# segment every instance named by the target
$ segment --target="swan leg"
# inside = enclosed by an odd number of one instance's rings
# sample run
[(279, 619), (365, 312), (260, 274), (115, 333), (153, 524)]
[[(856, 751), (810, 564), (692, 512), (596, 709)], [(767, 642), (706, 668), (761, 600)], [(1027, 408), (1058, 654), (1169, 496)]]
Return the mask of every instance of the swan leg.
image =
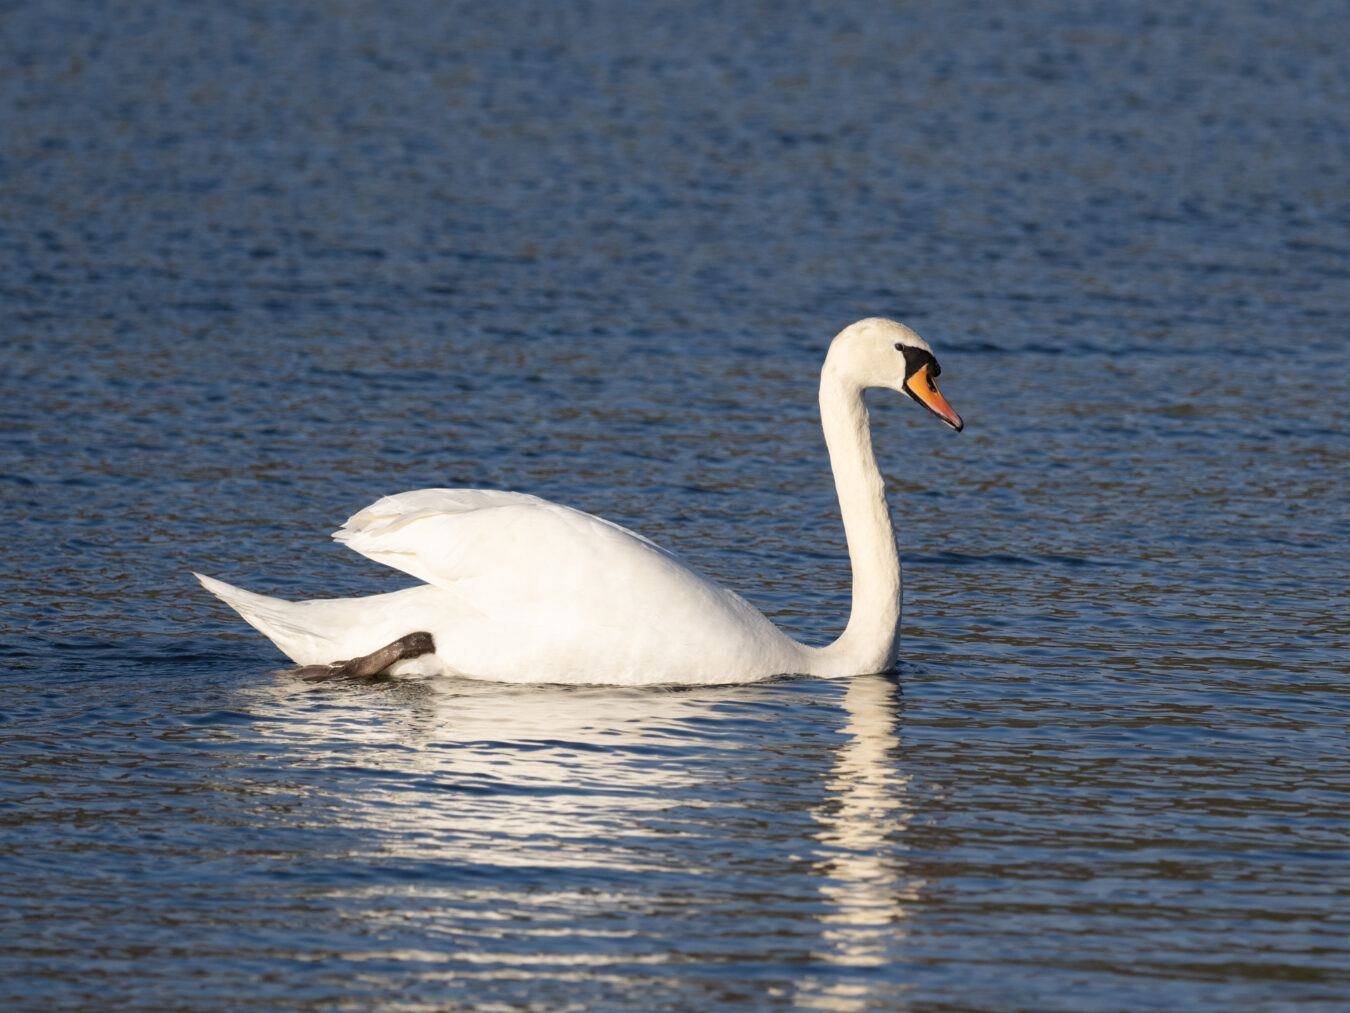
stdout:
[(407, 635), (369, 654), (356, 658), (327, 665), (309, 665), (295, 670), (296, 675), (307, 682), (323, 682), (337, 680), (356, 680), (376, 675), (398, 661), (418, 657), (435, 651), (435, 643), (430, 633), (418, 631)]

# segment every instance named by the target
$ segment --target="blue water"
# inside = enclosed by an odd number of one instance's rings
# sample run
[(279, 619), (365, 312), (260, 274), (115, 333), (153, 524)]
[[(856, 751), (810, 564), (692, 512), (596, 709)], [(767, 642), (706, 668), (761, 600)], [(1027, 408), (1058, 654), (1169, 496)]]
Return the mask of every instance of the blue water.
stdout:
[[(1350, 80), (1343, 3), (833, 4), (811, 8), (708, 4), (245, 3), (222, 4), (12, 3), (0, 7), (0, 485), (5, 561), (0, 580), (0, 1004), (30, 1010), (1338, 1010), (1350, 1003), (1350, 662), (1345, 478), (1350, 456)], [(375, 593), (407, 581), (327, 541), (327, 532), (378, 495), (430, 485), (527, 490), (600, 513), (673, 547), (811, 643), (834, 637), (848, 609), (847, 561), (814, 410), (815, 374), (831, 335), (872, 313), (904, 318), (938, 350), (944, 392), (969, 425), (959, 436), (894, 395), (870, 399), (906, 568), (903, 659), (893, 676), (692, 690), (514, 688), (445, 680), (313, 687), (278, 672), (283, 658), (188, 578), (189, 568), (290, 597)]]

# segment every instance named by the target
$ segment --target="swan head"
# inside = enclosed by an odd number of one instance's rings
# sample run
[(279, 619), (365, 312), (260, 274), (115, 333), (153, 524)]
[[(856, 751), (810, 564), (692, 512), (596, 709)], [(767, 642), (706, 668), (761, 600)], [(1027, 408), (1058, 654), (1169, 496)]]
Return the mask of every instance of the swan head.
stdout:
[(962, 430), (963, 422), (938, 389), (935, 381), (942, 371), (931, 348), (923, 338), (903, 324), (885, 318), (868, 318), (852, 324), (834, 339), (826, 359), (825, 372), (857, 388), (884, 387), (901, 392), (926, 408), (957, 432)]

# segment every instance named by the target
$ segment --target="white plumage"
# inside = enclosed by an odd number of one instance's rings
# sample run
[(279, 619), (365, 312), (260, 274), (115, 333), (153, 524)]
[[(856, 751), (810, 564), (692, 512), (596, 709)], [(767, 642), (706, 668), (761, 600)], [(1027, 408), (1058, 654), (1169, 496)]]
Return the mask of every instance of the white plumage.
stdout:
[(512, 683), (708, 684), (750, 681), (791, 673), (837, 676), (879, 671), (893, 663), (899, 620), (899, 565), (879, 474), (872, 455), (862, 391), (866, 386), (887, 385), (915, 396), (959, 430), (961, 423), (930, 382), (931, 350), (917, 335), (895, 322), (872, 319), (851, 326), (835, 339), (822, 374), (821, 409), (854, 569), (854, 606), (848, 628), (835, 644), (817, 650), (790, 640), (740, 595), (716, 584), (643, 536), (598, 517), (530, 495), (496, 490), (426, 489), (385, 497), (351, 517), (333, 537), (355, 551), (426, 582), (418, 587), (365, 598), (290, 602), (262, 596), (198, 574), (200, 580), (299, 665), (320, 665), (364, 655), (416, 630), (432, 634), (436, 653), (394, 663), (391, 674), (447, 674)]

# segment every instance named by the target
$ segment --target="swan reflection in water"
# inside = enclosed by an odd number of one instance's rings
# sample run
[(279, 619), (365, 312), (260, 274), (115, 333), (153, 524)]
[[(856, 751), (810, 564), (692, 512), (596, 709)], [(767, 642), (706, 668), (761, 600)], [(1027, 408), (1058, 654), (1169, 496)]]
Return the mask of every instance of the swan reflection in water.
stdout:
[[(715, 719), (716, 691), (663, 692), (633, 689), (534, 686), (518, 687), (464, 680), (429, 679), (320, 691), (287, 680), (254, 692), (272, 694), (266, 707), (278, 721), (270, 734), (295, 741), (301, 777), (305, 766), (317, 767), (311, 786), (316, 793), (342, 792), (333, 800), (346, 827), (358, 827), (369, 837), (371, 852), (437, 863), (462, 870), (522, 867), (586, 870), (659, 871), (644, 849), (631, 846), (650, 834), (644, 819), (686, 797), (703, 779), (688, 761), (691, 724)], [(359, 783), (325, 776), (338, 765), (365, 769)]]
[[(511, 686), (440, 679), (318, 691), (285, 681), (252, 690), (272, 751), (280, 744), (294, 780), (312, 792), (313, 810), (330, 814), (340, 868), (397, 864), (404, 879), (392, 906), (379, 876), (331, 882), (329, 895), (354, 908), (368, 931), (441, 956), (457, 975), (598, 970), (631, 975), (634, 964), (654, 966), (747, 959), (790, 962), (800, 995), (825, 1008), (847, 1010), (859, 994), (846, 975), (828, 974), (823, 982), (806, 966), (875, 967), (893, 959), (914, 885), (895, 856), (895, 834), (907, 825), (906, 780), (895, 773), (896, 686), (886, 677), (861, 677), (846, 683), (793, 681), (743, 687), (676, 690)], [(841, 729), (845, 739), (833, 749), (785, 747), (785, 735), (801, 735), (804, 742), (832, 741)]]
[[(884, 675), (851, 679), (843, 703), (849, 719), (843, 729), (848, 739), (839, 749), (826, 788), (831, 797), (818, 808), (820, 856), (815, 867), (820, 879), (820, 892), (828, 903), (821, 919), (823, 948), (817, 958), (842, 967), (865, 969), (894, 964), (914, 904), (919, 900), (922, 881), (908, 872), (895, 840), (912, 822), (913, 810), (907, 796), (912, 776), (897, 766), (899, 688)], [(872, 1001), (883, 995), (894, 997), (904, 986), (893, 981), (882, 983), (873, 978), (840, 976), (799, 990), (798, 1004), (846, 1013), (871, 1008)]]

